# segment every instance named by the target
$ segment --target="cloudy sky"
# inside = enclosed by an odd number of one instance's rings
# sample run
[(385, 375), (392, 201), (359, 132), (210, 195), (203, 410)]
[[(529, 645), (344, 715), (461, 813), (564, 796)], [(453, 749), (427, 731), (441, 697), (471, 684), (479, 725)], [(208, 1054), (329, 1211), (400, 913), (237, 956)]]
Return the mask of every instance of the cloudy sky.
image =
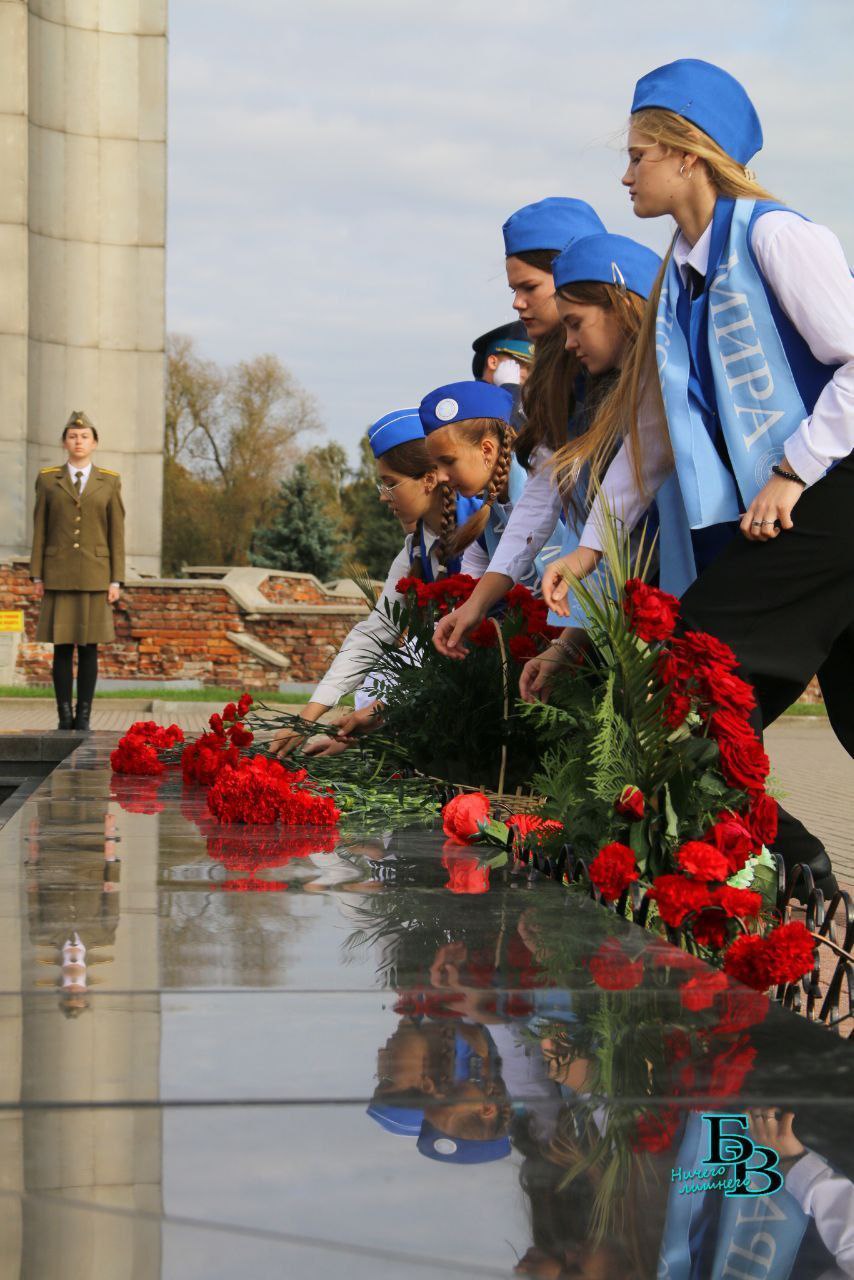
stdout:
[(754, 164), (763, 183), (795, 208), (834, 227), (854, 261), (854, 166), (852, 158), (854, 7), (849, 0), (657, 0), (653, 5), (632, 0), (525, 0), (525, 4), (482, 0), (212, 0), (170, 0), (170, 152), (168, 315), (169, 330), (193, 335), (203, 353), (225, 363), (273, 351), (317, 398), (329, 435), (352, 449), (367, 423), (392, 408), (416, 402), (432, 386), (469, 375), (472, 337), (512, 317), (504, 274), (500, 225), (513, 209), (549, 194), (589, 199), (611, 230), (634, 235), (660, 251), (668, 239), (668, 223), (636, 221), (619, 184), (626, 117), (635, 80), (655, 65), (686, 55), (722, 63), (746, 84), (762, 117), (766, 143)]

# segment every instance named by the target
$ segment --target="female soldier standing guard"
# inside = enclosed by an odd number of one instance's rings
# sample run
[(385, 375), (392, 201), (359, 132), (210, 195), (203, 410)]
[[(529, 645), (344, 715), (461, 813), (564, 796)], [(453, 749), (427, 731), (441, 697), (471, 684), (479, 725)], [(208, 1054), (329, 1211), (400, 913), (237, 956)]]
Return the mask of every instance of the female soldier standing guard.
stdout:
[[(83, 412), (73, 412), (63, 431), (62, 440), (68, 459), (66, 466), (43, 468), (37, 479), (33, 543), (30, 572), (42, 605), (35, 639), (54, 644), (53, 679), (59, 715), (58, 728), (88, 730), (97, 674), (97, 645), (115, 640), (111, 605), (118, 600), (124, 573), (124, 515), (119, 473), (94, 466), (91, 459), (98, 442), (98, 432)], [(78, 650), (78, 680), (76, 713), (72, 714), (73, 658), (75, 644)]]

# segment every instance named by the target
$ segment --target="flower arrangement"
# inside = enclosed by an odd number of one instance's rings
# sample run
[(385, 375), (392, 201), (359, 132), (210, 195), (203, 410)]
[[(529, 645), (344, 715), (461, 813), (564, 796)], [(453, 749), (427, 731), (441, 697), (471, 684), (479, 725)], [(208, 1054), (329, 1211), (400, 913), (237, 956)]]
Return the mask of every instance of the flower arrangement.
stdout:
[(184, 741), (184, 733), (175, 723), (165, 728), (152, 721), (138, 721), (133, 724), (110, 755), (111, 766), (115, 774), (154, 776), (164, 773), (164, 766), (159, 754)]
[(181, 757), (181, 766), (185, 783), (196, 783), (207, 786), (214, 783), (220, 771), (226, 766), (235, 767), (239, 764), (241, 748), (247, 747), (253, 742), (253, 735), (242, 722), (252, 704), (251, 695), (244, 693), (236, 704), (232, 702), (226, 704), (222, 712), (212, 714), (209, 720), (209, 729), (193, 742), (186, 746)]
[(305, 770), (289, 771), (279, 762), (263, 756), (239, 759), (236, 764), (226, 763), (221, 767), (207, 794), (207, 804), (211, 812), (222, 823), (251, 823), (259, 825), (279, 824), (330, 827), (336, 823), (340, 815), (332, 796), (312, 789)]

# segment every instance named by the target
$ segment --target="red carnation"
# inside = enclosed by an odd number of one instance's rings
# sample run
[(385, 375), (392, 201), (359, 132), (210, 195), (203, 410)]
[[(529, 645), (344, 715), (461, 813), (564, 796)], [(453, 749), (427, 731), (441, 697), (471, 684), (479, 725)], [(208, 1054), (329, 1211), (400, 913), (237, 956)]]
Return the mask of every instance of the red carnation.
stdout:
[(694, 939), (700, 945), (719, 952), (725, 947), (730, 935), (729, 917), (721, 910), (708, 908), (701, 911), (694, 919), (691, 927)]
[(736, 816), (725, 813), (719, 816), (715, 824), (706, 835), (706, 840), (717, 848), (725, 858), (731, 875), (741, 870), (756, 847), (756, 840), (743, 821)]
[(631, 883), (638, 880), (639, 874), (634, 853), (628, 846), (617, 842), (607, 845), (600, 850), (589, 868), (590, 879), (606, 900), (616, 900)]
[(726, 671), (734, 671), (738, 664), (736, 656), (730, 647), (713, 635), (697, 631), (687, 631), (673, 646), (689, 667), (716, 667)]
[(718, 906), (730, 917), (739, 917), (743, 919), (753, 919), (758, 916), (762, 905), (762, 895), (752, 890), (726, 885), (721, 885), (712, 889), (711, 894), (714, 905)]
[(732, 985), (722, 995), (717, 1007), (719, 1012), (718, 1021), (709, 1029), (711, 1034), (717, 1036), (736, 1034), (763, 1021), (769, 1009), (769, 1001), (766, 994), (755, 991), (751, 991)]
[(610, 938), (603, 942), (595, 954), (587, 961), (590, 974), (597, 986), (604, 990), (629, 990), (638, 986), (643, 980), (643, 963), (641, 959), (630, 961), (617, 940)]
[(771, 846), (776, 838), (778, 823), (778, 806), (777, 801), (767, 794), (763, 793), (752, 796), (751, 805), (746, 817), (746, 821), (758, 845)]
[(232, 744), (237, 747), (247, 746), (253, 741), (254, 737), (253, 733), (247, 729), (243, 724), (237, 722), (230, 728), (230, 736)]
[(479, 835), (481, 824), (489, 821), (490, 803), (483, 793), (469, 793), (456, 796), (442, 808), (443, 831), (446, 835), (462, 844), (466, 844)]
[(657, 904), (660, 916), (666, 924), (672, 927), (679, 927), (687, 916), (709, 905), (710, 895), (706, 883), (675, 874), (664, 874), (655, 879), (650, 890), (650, 896)]
[(698, 1012), (711, 1007), (717, 994), (727, 988), (729, 984), (727, 977), (719, 971), (711, 970), (690, 980), (681, 988), (680, 995), (681, 1004), (686, 1009), (693, 1012)]
[(639, 821), (643, 818), (645, 809), (645, 797), (638, 787), (631, 785), (626, 785), (613, 805), (616, 813), (633, 821)]
[(522, 663), (537, 655), (539, 648), (534, 639), (529, 635), (522, 633), (511, 637), (508, 642), (508, 650), (515, 661)]
[(725, 973), (757, 991), (765, 991), (771, 986), (772, 980), (766, 940), (759, 935), (751, 934), (742, 934), (734, 940), (725, 954), (723, 967)]
[(247, 714), (253, 702), (252, 696), (245, 692), (239, 699), (237, 706), (238, 717), (241, 719)]
[(233, 721), (237, 719), (237, 710), (235, 702), (230, 702), (223, 708), (222, 717), (223, 721)]
[(769, 952), (769, 966), (773, 982), (783, 984), (795, 982), (811, 970), (815, 961), (815, 938), (801, 921), (791, 921), (776, 928), (765, 938)]
[(660, 1154), (670, 1149), (680, 1122), (680, 1113), (676, 1107), (663, 1107), (656, 1111), (646, 1111), (637, 1118), (630, 1140), (633, 1151)]
[(210, 728), (215, 735), (222, 736), (224, 733), (224, 725), (222, 716), (218, 713), (213, 713), (209, 718), (209, 724)]
[(496, 630), (493, 622), (489, 619), (485, 619), (468, 633), (467, 638), (468, 642), (476, 647), (485, 648), (496, 647), (498, 642)]
[(729, 873), (728, 862), (724, 855), (712, 845), (702, 841), (688, 841), (677, 851), (676, 858), (678, 865), (688, 874), (699, 880), (724, 880)]
[(545, 819), (537, 815), (527, 814), (517, 814), (507, 818), (506, 825), (517, 832), (520, 839), (526, 845), (542, 845), (543, 841), (554, 837), (563, 832), (563, 824), (553, 819)]
[(481, 865), (476, 858), (453, 856), (446, 856), (441, 860), (449, 874), (449, 879), (445, 887), (455, 894), (475, 895), (487, 892), (489, 888), (489, 866)]
[(691, 700), (687, 695), (677, 692), (670, 692), (667, 697), (664, 706), (664, 722), (670, 729), (677, 729), (684, 723), (691, 710)]
[(665, 640), (672, 635), (679, 616), (679, 602), (677, 598), (645, 583), (639, 579), (632, 579), (626, 582), (623, 606), (631, 628), (640, 639), (648, 642)]

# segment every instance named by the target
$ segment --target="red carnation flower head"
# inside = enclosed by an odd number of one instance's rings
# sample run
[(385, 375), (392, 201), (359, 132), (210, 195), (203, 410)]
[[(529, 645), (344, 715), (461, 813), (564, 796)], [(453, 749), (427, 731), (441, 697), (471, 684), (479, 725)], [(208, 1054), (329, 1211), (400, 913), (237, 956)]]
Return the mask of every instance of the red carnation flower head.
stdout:
[(730, 786), (746, 791), (749, 795), (757, 795), (763, 792), (770, 769), (769, 759), (750, 724), (728, 711), (714, 712), (709, 723), (711, 735), (717, 740), (723, 776)]
[(620, 843), (613, 843), (601, 848), (589, 869), (590, 880), (606, 900), (616, 900), (631, 883), (639, 879), (639, 873), (634, 853), (630, 847)]
[(709, 905), (711, 900), (707, 884), (678, 874), (664, 874), (655, 879), (649, 892), (650, 896), (656, 903), (661, 917), (667, 925), (676, 928), (680, 926), (687, 916), (701, 910)]
[(680, 991), (680, 998), (683, 1008), (693, 1012), (698, 1012), (711, 1007), (717, 994), (729, 987), (729, 982), (725, 974), (715, 970), (710, 970), (705, 973), (690, 979), (684, 984)]
[(645, 799), (643, 794), (637, 786), (626, 784), (614, 804), (615, 812), (619, 815), (628, 818), (632, 821), (639, 821), (643, 818), (645, 810)]
[(479, 864), (478, 858), (447, 855), (441, 860), (450, 876), (445, 887), (454, 894), (475, 895), (486, 893), (489, 888), (489, 866)]
[(688, 841), (676, 853), (676, 861), (683, 871), (698, 880), (711, 881), (720, 881), (725, 880), (730, 871), (726, 857), (714, 846), (702, 841)]
[(491, 619), (486, 618), (470, 631), (466, 637), (469, 643), (480, 648), (490, 648), (497, 647), (498, 642), (496, 629)]
[(588, 960), (588, 968), (595, 984), (604, 990), (630, 990), (638, 986), (643, 980), (644, 969), (642, 959), (631, 961), (616, 938), (608, 938)]
[(253, 733), (247, 729), (244, 725), (239, 722), (235, 722), (231, 728), (229, 734), (232, 744), (236, 747), (248, 746), (253, 741), (254, 737)]
[(763, 792), (752, 796), (750, 806), (746, 818), (746, 822), (757, 844), (770, 847), (776, 839), (778, 823), (778, 805), (775, 799)]
[(739, 888), (728, 885), (721, 885), (713, 888), (711, 892), (712, 902), (723, 910), (728, 917), (753, 920), (758, 917), (762, 906), (762, 896), (758, 892), (744, 888)]
[(669, 638), (672, 634), (679, 617), (679, 602), (677, 598), (645, 583), (639, 579), (632, 579), (626, 582), (623, 605), (630, 627), (639, 638), (647, 642), (660, 641)]
[(733, 875), (743, 868), (751, 854), (755, 852), (757, 844), (754, 836), (742, 820), (734, 814), (722, 813), (718, 818), (715, 824), (706, 835), (706, 840), (717, 848), (726, 860), (728, 868), (728, 875)]
[(223, 708), (222, 717), (223, 721), (233, 721), (237, 719), (237, 708), (235, 702), (230, 702)]
[(242, 719), (248, 712), (253, 703), (253, 698), (249, 693), (245, 692), (240, 698), (237, 705), (238, 718)]
[(518, 634), (511, 637), (507, 643), (511, 658), (520, 663), (524, 663), (539, 653), (539, 647), (531, 635), (524, 634)]
[(209, 718), (209, 725), (213, 733), (217, 735), (223, 735), (224, 731), (223, 717), (218, 713), (213, 713)]
[(696, 942), (700, 945), (715, 951), (722, 951), (728, 942), (732, 931), (729, 919), (725, 912), (717, 908), (707, 908), (702, 910), (694, 917), (691, 927), (691, 931)]
[(483, 793), (476, 792), (456, 796), (443, 807), (442, 812), (443, 830), (446, 835), (462, 844), (466, 844), (479, 835), (481, 825), (489, 821), (490, 809), (490, 802)]

